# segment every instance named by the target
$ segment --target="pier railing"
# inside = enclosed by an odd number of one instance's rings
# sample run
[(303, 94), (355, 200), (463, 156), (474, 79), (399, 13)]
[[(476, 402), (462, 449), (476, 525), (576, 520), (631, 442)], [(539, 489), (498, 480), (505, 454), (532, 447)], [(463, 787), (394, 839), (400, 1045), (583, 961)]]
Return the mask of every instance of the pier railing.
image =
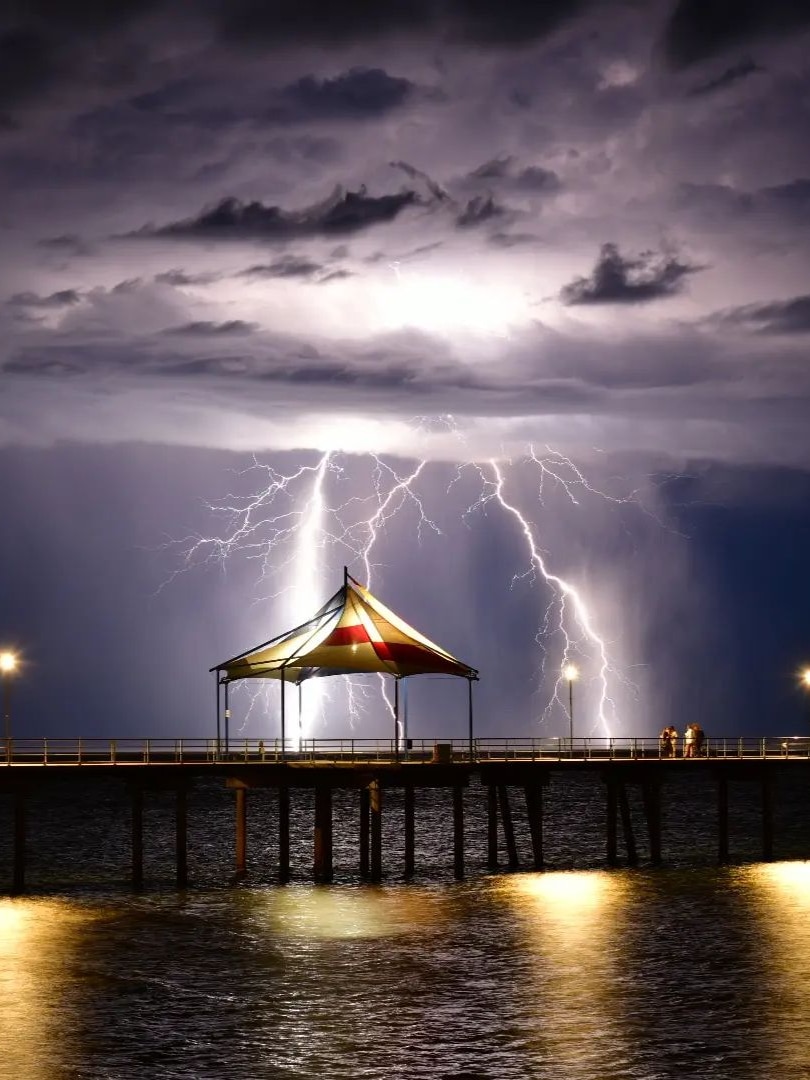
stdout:
[[(216, 764), (224, 762), (277, 763), (283, 761), (303, 764), (378, 763), (461, 763), (521, 761), (559, 761), (651, 760), (667, 758), (656, 737), (582, 738), (479, 738), (472, 740), (431, 738), (400, 740), (340, 738), (295, 740), (283, 747), (279, 739), (237, 739), (185, 738), (49, 738), (0, 740), (0, 765), (61, 765)], [(761, 759), (810, 759), (810, 736), (708, 738), (697, 757), (732, 760)], [(683, 758), (682, 747), (675, 758)]]

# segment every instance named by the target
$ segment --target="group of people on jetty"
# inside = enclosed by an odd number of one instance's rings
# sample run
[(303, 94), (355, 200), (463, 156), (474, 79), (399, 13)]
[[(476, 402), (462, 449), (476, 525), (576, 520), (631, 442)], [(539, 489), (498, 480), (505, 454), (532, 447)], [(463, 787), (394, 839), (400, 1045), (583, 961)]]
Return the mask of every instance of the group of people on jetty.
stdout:
[[(701, 755), (705, 738), (705, 734), (700, 724), (694, 722), (687, 725), (683, 738), (683, 757), (687, 758), (696, 757)], [(670, 725), (663, 729), (660, 735), (660, 752), (662, 757), (678, 757), (678, 732), (674, 726)]]

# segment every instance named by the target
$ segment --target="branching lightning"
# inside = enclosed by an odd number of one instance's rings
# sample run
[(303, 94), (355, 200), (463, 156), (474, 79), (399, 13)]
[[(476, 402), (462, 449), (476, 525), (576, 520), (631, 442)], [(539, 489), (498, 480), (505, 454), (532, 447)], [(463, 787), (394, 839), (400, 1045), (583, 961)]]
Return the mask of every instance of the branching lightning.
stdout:
[[(210, 506), (211, 512), (224, 518), (223, 528), (216, 534), (191, 536), (182, 541), (181, 571), (212, 560), (224, 565), (237, 554), (257, 562), (261, 600), (276, 599), (282, 609), (273, 618), (275, 632), (305, 620), (320, 606), (334, 583), (337, 566), (346, 563), (370, 586), (383, 566), (375, 552), (386, 529), (408, 510), (408, 524), (419, 543), (428, 530), (440, 538), (447, 531), (427, 512), (425, 498), (431, 475), (447, 467), (419, 461), (407, 471), (379, 456), (370, 456), (367, 491), (340, 499), (338, 489), (345, 482), (357, 483), (358, 477), (349, 475), (350, 460), (329, 450), (315, 462), (284, 473), (255, 459), (248, 472), (262, 474), (263, 482), (247, 496), (228, 496), (224, 502)], [(593, 689), (590, 697), (596, 703), (579, 719), (578, 735), (610, 736), (619, 720), (614, 695), (617, 683), (629, 685), (611, 656), (611, 645), (599, 628), (598, 616), (579, 584), (553, 566), (553, 558), (540, 543), (541, 530), (514, 493), (507, 494), (511, 469), (517, 465), (538, 473), (537, 504), (540, 508), (553, 488), (578, 507), (584, 493), (611, 503), (636, 502), (634, 493), (622, 499), (594, 488), (574, 461), (549, 447), (541, 455), (530, 445), (521, 461), (463, 461), (447, 486), (448, 492), (465, 478), (474, 477), (480, 491), (461, 516), (469, 527), (476, 513), (498, 511), (517, 528), (526, 552), (526, 564), (513, 572), (512, 587), (521, 582), (542, 586), (543, 599), (535, 637), (540, 650), (538, 691), (546, 696), (537, 716), (538, 734), (561, 734), (568, 716), (567, 689), (563, 668), (574, 660)], [(369, 685), (355, 680), (315, 680), (306, 687), (299, 735), (306, 738), (326, 723), (328, 702), (338, 718), (346, 714), (333, 701), (337, 681), (345, 688), (347, 711), (353, 727), (378, 699)], [(382, 702), (389, 713), (393, 709), (381, 677)], [(259, 694), (252, 685), (253, 699), (248, 718)], [(444, 418), (452, 430), (453, 418)]]

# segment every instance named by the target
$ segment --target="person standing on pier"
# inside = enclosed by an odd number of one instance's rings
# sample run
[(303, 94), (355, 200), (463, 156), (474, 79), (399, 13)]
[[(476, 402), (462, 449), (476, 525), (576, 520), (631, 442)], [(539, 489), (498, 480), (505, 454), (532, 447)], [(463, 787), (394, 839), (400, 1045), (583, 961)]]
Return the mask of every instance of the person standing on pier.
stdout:
[(673, 725), (668, 725), (662, 731), (660, 735), (660, 755), (666, 758), (675, 756), (677, 741), (677, 732)]
[(691, 723), (687, 725), (687, 726), (684, 736), (684, 758), (690, 758), (694, 756), (695, 744), (695, 725)]
[(696, 723), (693, 725), (694, 739), (693, 756), (701, 756), (705, 737), (705, 734), (700, 724)]

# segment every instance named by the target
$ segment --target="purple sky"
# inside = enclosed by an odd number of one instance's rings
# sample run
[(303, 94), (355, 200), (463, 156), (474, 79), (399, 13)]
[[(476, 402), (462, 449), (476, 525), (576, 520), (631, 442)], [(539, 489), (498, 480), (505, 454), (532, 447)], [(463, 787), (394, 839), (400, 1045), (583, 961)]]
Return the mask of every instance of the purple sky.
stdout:
[[(810, 730), (810, 708), (795, 687), (795, 669), (810, 656), (810, 422), (810, 10), (805, 3), (703, 0), (530, 4), (419, 0), (398, 4), (207, 0), (194, 6), (150, 0), (33, 0), (0, 8), (0, 556), (0, 638), (27, 657), (14, 700), (20, 733), (206, 733), (213, 718), (209, 665), (279, 632), (334, 590), (346, 562), (363, 577), (361, 526), (388, 490), (426, 460), (414, 489), (435, 532), (407, 496), (374, 547), (372, 585), (401, 615), (483, 672), (478, 695), (481, 733), (564, 734), (568, 723), (560, 703), (548, 705), (563, 654), (554, 589), (525, 575), (532, 558), (515, 517), (495, 500), (491, 459), (500, 460), (505, 495), (524, 515), (548, 567), (578, 589), (610, 658), (611, 731), (645, 735), (694, 711), (714, 733)], [(225, 536), (233, 523), (205, 506), (246, 498), (267, 474), (244, 471), (254, 459), (290, 475), (330, 451), (325, 502), (348, 510), (321, 518), (309, 580), (273, 600), (306, 554), (293, 536), (275, 550), (235, 550), (225, 571), (204, 546), (178, 577), (191, 536)], [(599, 730), (599, 650), (570, 622), (583, 677), (578, 688), (583, 734)], [(433, 733), (457, 707), (463, 729), (463, 686), (413, 690), (414, 733)], [(269, 512), (302, 512), (311, 473)], [(312, 734), (344, 733), (342, 696)], [(374, 703), (355, 725), (359, 734), (389, 733)], [(262, 706), (245, 721), (250, 735), (272, 731)], [(586, 490), (560, 456), (571, 459), (604, 498)]]

